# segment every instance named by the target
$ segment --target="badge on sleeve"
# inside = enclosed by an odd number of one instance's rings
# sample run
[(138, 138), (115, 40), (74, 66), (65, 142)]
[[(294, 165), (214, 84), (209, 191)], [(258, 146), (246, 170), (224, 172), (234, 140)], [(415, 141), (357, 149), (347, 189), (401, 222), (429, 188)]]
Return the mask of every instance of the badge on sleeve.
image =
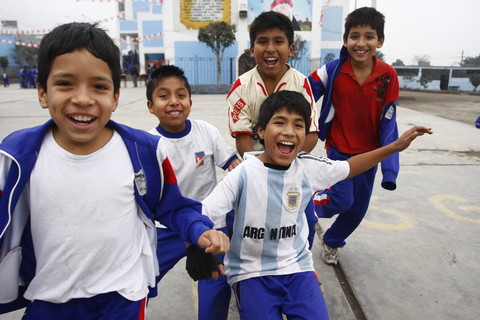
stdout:
[(385, 114), (385, 118), (391, 120), (393, 116), (394, 112), (394, 106), (390, 106), (386, 113)]
[(135, 173), (135, 179), (134, 179), (136, 187), (138, 191), (141, 196), (145, 195), (147, 192), (147, 184), (145, 175), (143, 170), (142, 168), (139, 172)]

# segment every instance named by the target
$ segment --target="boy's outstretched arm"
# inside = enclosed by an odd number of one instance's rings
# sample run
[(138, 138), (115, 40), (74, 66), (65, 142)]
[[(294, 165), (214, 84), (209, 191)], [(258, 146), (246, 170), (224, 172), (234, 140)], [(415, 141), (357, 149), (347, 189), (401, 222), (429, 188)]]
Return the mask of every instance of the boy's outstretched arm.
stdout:
[(386, 146), (352, 157), (347, 160), (350, 166), (350, 171), (348, 178), (353, 177), (371, 168), (394, 153), (402, 151), (409, 147), (410, 143), (417, 137), (426, 134), (424, 133), (432, 134), (432, 129), (421, 126), (415, 126), (405, 132), (397, 140)]

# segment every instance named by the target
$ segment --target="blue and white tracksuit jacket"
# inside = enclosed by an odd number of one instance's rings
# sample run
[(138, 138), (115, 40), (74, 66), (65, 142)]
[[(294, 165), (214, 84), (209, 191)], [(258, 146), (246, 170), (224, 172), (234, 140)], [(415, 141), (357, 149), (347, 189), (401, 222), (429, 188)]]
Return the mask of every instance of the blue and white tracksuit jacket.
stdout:
[[(325, 66), (327, 71), (328, 78), (317, 81), (310, 75), (308, 78), (310, 83), (315, 101), (317, 101), (323, 96), (319, 119), (319, 130), (318, 135), (321, 140), (325, 141), (333, 119), (335, 115), (335, 110), (332, 103), (333, 95), (333, 85), (338, 75), (343, 64), (347, 59), (349, 55), (346, 47), (342, 47), (339, 59), (328, 62)], [(396, 120), (396, 105), (394, 101), (383, 107), (380, 131), (380, 138), (379, 145), (384, 146), (389, 144), (398, 139), (398, 130)], [(381, 162), (381, 168), (383, 176), (382, 183), (382, 187), (389, 190), (394, 190), (396, 187), (396, 181), (399, 171), (399, 154), (395, 153)]]
[[(25, 306), (28, 302), (22, 296), (30, 280), (34, 277), (36, 263), (30, 231), (29, 217), (30, 213), (23, 192), (36, 162), (37, 156), (45, 135), (55, 124), (50, 120), (44, 125), (15, 132), (8, 136), (0, 145), (0, 314)], [(140, 218), (146, 226), (153, 252), (155, 253), (157, 241), (154, 220), (158, 221), (180, 234), (180, 238), (195, 244), (200, 235), (213, 227), (213, 223), (205, 216), (201, 214), (201, 203), (182, 196), (176, 182), (176, 178), (166, 157), (160, 165), (157, 150), (159, 137), (110, 121), (107, 126), (118, 132), (126, 145), (135, 173), (134, 190)]]

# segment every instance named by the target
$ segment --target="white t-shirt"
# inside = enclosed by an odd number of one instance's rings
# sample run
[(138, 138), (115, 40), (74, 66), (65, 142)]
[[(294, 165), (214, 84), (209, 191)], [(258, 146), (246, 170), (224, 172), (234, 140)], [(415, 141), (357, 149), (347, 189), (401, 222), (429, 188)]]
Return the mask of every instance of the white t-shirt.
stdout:
[[(258, 151), (264, 149), (260, 142), (256, 126), (258, 121), (258, 116), (261, 104), (265, 101), (268, 96), (264, 82), (256, 67), (251, 70), (241, 75), (234, 83), (227, 97), (228, 109), (228, 123), (230, 132), (233, 137), (237, 134), (246, 133), (251, 135), (254, 149)], [(311, 106), (311, 115), (310, 132), (318, 132), (318, 115), (308, 78), (297, 70), (289, 66), (289, 68), (278, 83), (274, 91), (289, 90), (302, 93)]]
[(301, 152), (287, 170), (278, 170), (266, 167), (253, 153), (246, 153), (246, 159), (223, 179), (203, 202), (203, 211), (214, 223), (216, 229), (226, 226), (225, 214), (234, 208), (235, 216), (230, 250), (226, 255), (224, 261), (229, 284), (254, 277), (269, 275), (281, 275), (314, 270), (311, 253), (308, 247), (308, 236), (309, 230), (305, 213), (305, 209), (313, 194), (329, 187), (348, 176), (349, 166), (346, 161), (334, 161), (307, 153)]
[(36, 273), (25, 294), (25, 298), (32, 300), (42, 300), (55, 303), (62, 303), (74, 298), (88, 298), (99, 294), (116, 291), (129, 300), (136, 301), (145, 297), (148, 292), (147, 286), (155, 284), (154, 258), (145, 227), (138, 215), (137, 206), (134, 195), (134, 171), (126, 148), (119, 134), (115, 132), (110, 141), (101, 149), (89, 155), (77, 155), (69, 153), (58, 145), (50, 132), (44, 139), (27, 188), (27, 197), (31, 212), (31, 226), (37, 264)]
[(160, 147), (167, 155), (174, 170), (181, 193), (185, 196), (198, 201), (202, 201), (213, 189), (217, 183), (215, 166), (219, 167), (225, 170), (232, 159), (236, 157), (233, 149), (228, 145), (215, 127), (207, 122), (200, 120), (186, 120), (187, 125), (185, 130), (179, 133), (171, 133), (164, 130), (160, 127), (154, 128), (148, 132), (162, 137), (159, 142)]

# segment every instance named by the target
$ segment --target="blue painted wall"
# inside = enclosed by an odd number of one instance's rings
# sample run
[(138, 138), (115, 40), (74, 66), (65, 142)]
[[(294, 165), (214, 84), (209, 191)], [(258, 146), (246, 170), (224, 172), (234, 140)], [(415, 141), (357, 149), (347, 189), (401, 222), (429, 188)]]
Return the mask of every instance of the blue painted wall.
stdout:
[[(160, 32), (163, 32), (163, 21), (159, 20), (155, 20), (151, 21), (143, 21), (142, 23), (143, 33), (144, 37), (147, 37), (151, 35), (154, 35)], [(144, 43), (144, 47), (163, 47), (164, 43), (163, 42), (163, 36), (162, 36), (152, 40), (147, 41)]]
[[(210, 48), (203, 43), (196, 41), (190, 41), (178, 42), (175, 42), (175, 59), (174, 64), (183, 69), (191, 84), (217, 84), (217, 70), (216, 57)], [(222, 84), (230, 84), (235, 80), (236, 66), (237, 43), (236, 41), (233, 45), (225, 49), (222, 65), (222, 71), (221, 80)]]
[(327, 8), (324, 17), (322, 31), (322, 41), (342, 41), (342, 32), (343, 22), (342, 18), (343, 12), (343, 8), (339, 6), (332, 6)]

